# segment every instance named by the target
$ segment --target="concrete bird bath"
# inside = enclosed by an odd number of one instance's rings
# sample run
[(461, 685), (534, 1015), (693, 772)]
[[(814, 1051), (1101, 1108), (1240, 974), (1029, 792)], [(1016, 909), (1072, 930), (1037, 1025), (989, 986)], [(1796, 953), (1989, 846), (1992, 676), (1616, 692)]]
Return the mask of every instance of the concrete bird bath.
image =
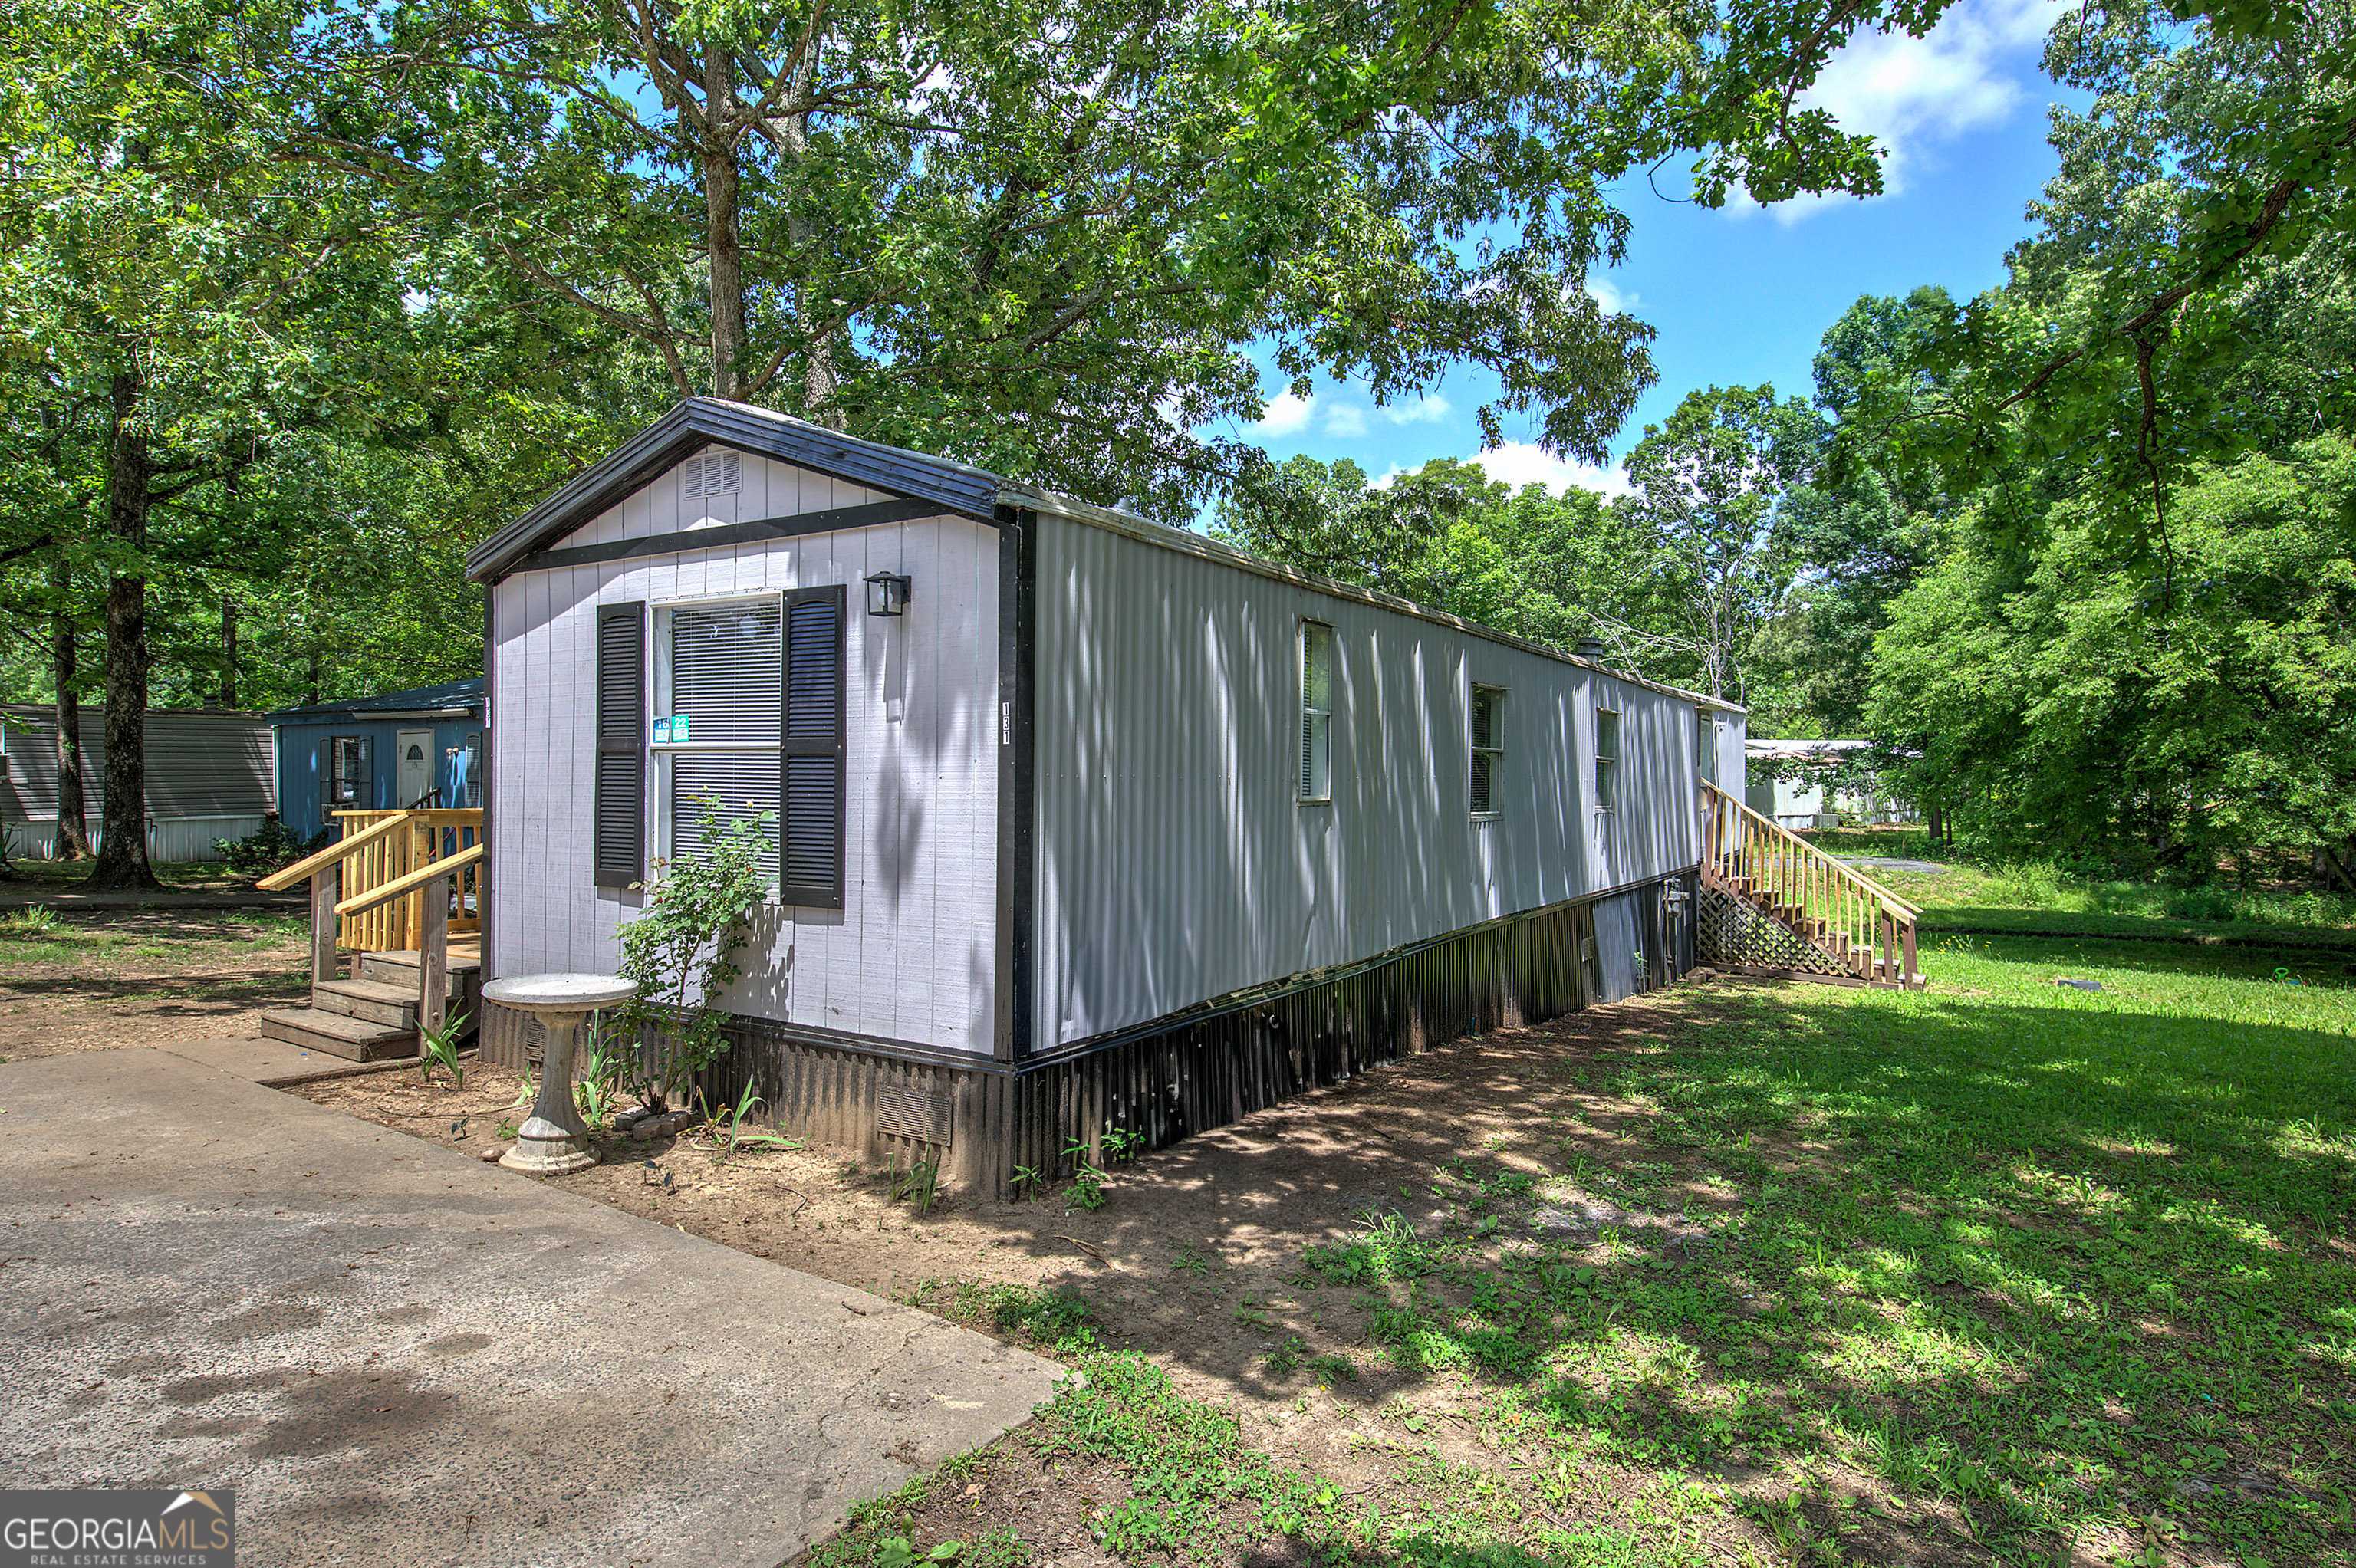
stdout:
[(530, 1116), (520, 1126), (515, 1143), (498, 1162), (502, 1167), (536, 1175), (559, 1175), (594, 1166), (597, 1158), (589, 1147), (588, 1129), (576, 1106), (573, 1083), (573, 1061), (580, 1022), (589, 1012), (632, 999), (637, 991), (636, 983), (607, 976), (569, 973), (529, 976), (491, 981), (482, 988), (483, 1000), (529, 1011), (544, 1025), (545, 1036), (541, 1078)]

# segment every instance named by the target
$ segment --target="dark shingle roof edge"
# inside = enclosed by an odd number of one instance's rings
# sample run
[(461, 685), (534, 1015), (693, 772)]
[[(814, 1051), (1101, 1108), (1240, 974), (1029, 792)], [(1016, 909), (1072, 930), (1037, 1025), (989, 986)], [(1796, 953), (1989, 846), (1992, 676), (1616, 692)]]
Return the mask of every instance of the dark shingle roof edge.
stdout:
[(466, 713), (482, 706), (484, 679), (477, 677), (455, 682), (274, 710), (263, 716), (272, 724), (389, 715), (398, 713)]
[(991, 522), (1001, 480), (986, 471), (950, 460), (835, 432), (783, 413), (719, 398), (687, 398), (469, 553), (466, 571), (472, 581), (495, 580), (533, 552), (569, 533), (701, 446), (715, 443), (818, 470), (894, 496), (936, 503), (949, 512)]

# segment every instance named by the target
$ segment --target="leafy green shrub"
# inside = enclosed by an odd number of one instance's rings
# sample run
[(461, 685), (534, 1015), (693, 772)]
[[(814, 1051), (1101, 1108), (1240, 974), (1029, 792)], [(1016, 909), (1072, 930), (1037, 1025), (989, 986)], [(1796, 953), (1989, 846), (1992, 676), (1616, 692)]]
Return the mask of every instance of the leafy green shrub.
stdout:
[(720, 1014), (709, 1004), (743, 976), (740, 956), (749, 938), (746, 921), (769, 897), (770, 884), (759, 863), (775, 815), (723, 823), (708, 804), (701, 820), (709, 855), (684, 857), (659, 864), (640, 915), (621, 928), (621, 974), (639, 986), (637, 997), (618, 1015), (626, 1031), (635, 1039), (649, 1029), (664, 1037), (666, 1049), (646, 1054), (635, 1087), (650, 1107), (660, 1109), (674, 1098), (683, 1101), (697, 1078), (726, 1048)]
[(261, 877), (292, 863), (327, 843), (328, 835), (323, 831), (308, 841), (297, 837), (277, 817), (272, 816), (253, 834), (240, 839), (218, 838), (212, 841), (215, 851), (231, 872), (241, 877)]

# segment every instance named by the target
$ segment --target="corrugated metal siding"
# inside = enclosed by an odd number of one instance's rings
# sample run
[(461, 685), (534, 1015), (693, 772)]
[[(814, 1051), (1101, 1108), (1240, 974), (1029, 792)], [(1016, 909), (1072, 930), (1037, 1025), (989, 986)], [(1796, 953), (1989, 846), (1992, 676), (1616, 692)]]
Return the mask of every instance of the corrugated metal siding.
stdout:
[[(594, 889), (590, 869), (594, 605), (836, 583), (847, 584), (847, 866), (843, 910), (771, 909), (758, 923), (745, 978), (723, 1003), (742, 1014), (970, 1052), (991, 1051), (995, 977), (997, 533), (985, 524), (947, 517), (516, 574), (495, 588), (495, 713), (489, 976), (565, 969), (610, 971), (618, 961), (617, 928), (638, 906), (637, 895)], [(738, 495), (686, 497), (673, 470), (563, 540), (583, 545), (855, 505), (878, 497), (856, 485), (748, 455)], [(864, 615), (862, 577), (885, 568), (913, 576), (916, 593), (907, 615), (887, 621)]]
[(1747, 714), (1736, 712), (1720, 714), (1719, 730), (1719, 761), (1718, 782), (1722, 790), (1737, 798), (1745, 798), (1747, 787)]
[[(1042, 518), (1038, 578), (1038, 1050), (1117, 1029), (1290, 974), (1350, 962), (1484, 921), (1674, 872), (1696, 859), (1695, 724), (1690, 702), (1377, 607), (1357, 604), (1052, 517)], [(1331, 806), (1298, 803), (1298, 623), (1305, 615), (1333, 626)], [(1506, 759), (1498, 784), (1499, 820), (1469, 819), (1469, 685), (1505, 688)], [(1599, 815), (1591, 795), (1592, 704), (1598, 689), (1622, 713), (1622, 809)]]
[[(246, 715), (161, 709), (147, 714), (145, 733), (147, 812), (154, 819), (258, 817), (274, 808), (269, 728), (261, 719)], [(58, 794), (55, 721), (45, 709), (13, 709), (4, 720), (8, 797), (5, 802), (7, 816), (16, 819), (56, 818)], [(80, 711), (85, 799), (93, 826), (102, 809), (105, 759), (103, 709), (88, 704)]]
[[(259, 831), (267, 820), (262, 813), (250, 815), (148, 820), (145, 831), (150, 861), (210, 863), (221, 860), (216, 841), (242, 839)], [(46, 860), (60, 858), (60, 839), (56, 817), (27, 821), (11, 816), (1, 823), (11, 859)], [(93, 811), (86, 822), (93, 851), (103, 848), (104, 836), (102, 819)]]

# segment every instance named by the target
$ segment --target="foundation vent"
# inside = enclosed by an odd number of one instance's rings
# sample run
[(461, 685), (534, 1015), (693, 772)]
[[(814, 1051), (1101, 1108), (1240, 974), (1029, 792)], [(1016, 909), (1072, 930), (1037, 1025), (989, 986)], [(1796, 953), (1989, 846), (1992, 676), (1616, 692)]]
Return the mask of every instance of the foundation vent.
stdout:
[(947, 1093), (888, 1085), (878, 1090), (876, 1126), (879, 1133), (945, 1147), (951, 1142), (951, 1100)]

